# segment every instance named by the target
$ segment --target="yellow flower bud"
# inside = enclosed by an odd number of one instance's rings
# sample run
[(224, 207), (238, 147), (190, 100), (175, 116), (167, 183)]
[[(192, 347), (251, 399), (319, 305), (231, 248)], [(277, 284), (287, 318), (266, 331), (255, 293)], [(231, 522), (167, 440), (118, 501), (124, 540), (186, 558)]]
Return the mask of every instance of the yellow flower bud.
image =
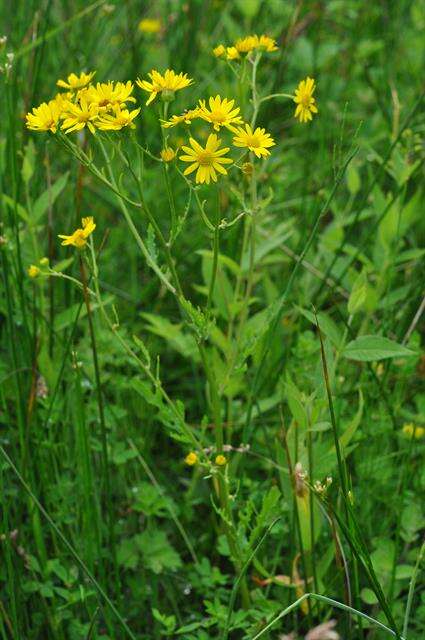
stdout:
[(34, 278), (35, 278), (39, 275), (40, 271), (39, 267), (38, 267), (35, 265), (30, 265), (27, 270), (29, 277)]
[(213, 49), (213, 53), (215, 57), (219, 58), (224, 56), (226, 52), (226, 50), (223, 44), (220, 44)]
[(223, 466), (227, 464), (227, 460), (225, 456), (220, 454), (218, 455), (217, 455), (215, 459), (215, 463), (219, 466)]
[(195, 465), (198, 461), (198, 457), (196, 453), (194, 452), (190, 452), (185, 458), (185, 463), (190, 466), (191, 466)]
[(169, 147), (165, 147), (167, 148), (162, 149), (160, 153), (161, 157), (164, 162), (168, 162), (172, 161), (175, 157), (176, 155), (175, 151), (171, 148)]
[(425, 433), (425, 428), (421, 426), (417, 425), (415, 425), (412, 423), (406, 423), (405, 425), (404, 423), (402, 430), (405, 435), (410, 438), (420, 439), (424, 437)]
[(253, 164), (250, 162), (245, 162), (244, 164), (243, 162), (241, 169), (244, 174), (248, 176), (251, 176), (253, 172)]
[(40, 265), (45, 266), (49, 265), (49, 261), (48, 257), (44, 257), (40, 259), (39, 262)]

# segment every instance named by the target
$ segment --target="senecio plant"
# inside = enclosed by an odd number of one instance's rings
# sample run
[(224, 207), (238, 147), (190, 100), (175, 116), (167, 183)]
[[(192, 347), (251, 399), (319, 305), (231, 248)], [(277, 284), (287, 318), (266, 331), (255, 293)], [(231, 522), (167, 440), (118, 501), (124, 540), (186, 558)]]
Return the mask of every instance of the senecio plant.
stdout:
[[(91, 319), (90, 306), (95, 303), (107, 325), (128, 355), (140, 366), (146, 385), (146, 395), (156, 407), (161, 407), (161, 421), (169, 427), (170, 435), (182, 444), (182, 457), (198, 477), (202, 474), (210, 482), (212, 503), (221, 523), (236, 574), (240, 576), (249, 553), (235, 525), (233, 509), (239, 460), (249, 452), (249, 442), (237, 441), (231, 383), (232, 379), (243, 374), (242, 357), (243, 337), (253, 297), (257, 222), (265, 212), (268, 200), (261, 187), (267, 161), (277, 143), (261, 121), (262, 104), (273, 99), (287, 99), (295, 104), (294, 118), (307, 124), (318, 111), (314, 97), (315, 81), (310, 76), (300, 82), (294, 93), (262, 94), (257, 82), (258, 69), (264, 56), (272, 56), (278, 48), (275, 40), (266, 35), (250, 35), (227, 47), (220, 43), (212, 52), (221, 64), (229, 66), (235, 80), (235, 97), (210, 96), (191, 102), (190, 97), (195, 80), (168, 68), (164, 73), (154, 70), (134, 82), (143, 94), (148, 94), (145, 107), (157, 112), (161, 147), (153, 151), (140, 143), (136, 125), (143, 116), (143, 107), (136, 106), (135, 87), (133, 82), (94, 82), (95, 72), (74, 74), (56, 82), (61, 91), (53, 99), (34, 108), (26, 117), (27, 127), (33, 131), (46, 132), (73, 157), (114, 193), (125, 221), (148, 265), (160, 282), (176, 300), (182, 318), (193, 333), (206, 379), (206, 395), (209, 411), (200, 429), (187, 425), (181, 402), (172, 399), (161, 383), (158, 366), (152, 359), (143, 341), (120, 325), (116, 308), (110, 310), (103, 301), (98, 276), (99, 243), (94, 241), (96, 225), (92, 216), (83, 217), (80, 228), (59, 235), (62, 243), (78, 249), (81, 272), (81, 281), (53, 268), (46, 259), (28, 268), (29, 277), (66, 277), (82, 289)], [(203, 308), (194, 305), (183, 288), (173, 249), (185, 223), (193, 202), (210, 239), (211, 270)], [(236, 281), (225, 320), (213, 308), (220, 259), (220, 237), (233, 225), (239, 225), (243, 239), (240, 260), (247, 262), (247, 268), (236, 270)], [(170, 220), (158, 219), (146, 202), (142, 168), (147, 163), (157, 166), (167, 192)], [(231, 192), (241, 208), (221, 218), (214, 184), (219, 181), (222, 190)], [(172, 171), (187, 191), (187, 207), (178, 213), (170, 178)], [(243, 576), (240, 581), (241, 600), (246, 608), (250, 603), (250, 591)], [(179, 92), (187, 98), (186, 110), (173, 114), (173, 104)], [(226, 344), (221, 356), (225, 366), (217, 366), (217, 344)], [(146, 232), (141, 232), (134, 221), (145, 215)], [(171, 140), (176, 131), (181, 144), (173, 144)], [(107, 453), (106, 431), (103, 452)]]

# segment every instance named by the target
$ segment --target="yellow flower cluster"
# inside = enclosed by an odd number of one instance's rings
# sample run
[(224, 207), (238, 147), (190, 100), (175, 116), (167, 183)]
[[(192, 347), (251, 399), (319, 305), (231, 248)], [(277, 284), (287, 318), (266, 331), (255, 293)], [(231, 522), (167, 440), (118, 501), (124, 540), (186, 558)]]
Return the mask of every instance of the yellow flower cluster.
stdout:
[[(32, 130), (57, 132), (58, 128), (67, 133), (88, 128), (92, 134), (97, 130), (115, 131), (135, 127), (134, 121), (140, 112), (140, 108), (129, 110), (128, 103), (134, 103), (133, 91), (134, 87), (132, 81), (122, 82), (92, 83), (95, 72), (77, 74), (72, 73), (64, 80), (58, 80), (57, 85), (67, 92), (57, 94), (54, 99), (35, 108), (27, 116), (27, 127)], [(195, 120), (201, 120), (211, 125), (214, 133), (210, 133), (204, 147), (192, 135), (187, 144), (182, 146), (183, 153), (178, 159), (190, 164), (184, 171), (184, 176), (195, 172), (195, 182), (199, 184), (217, 182), (218, 174), (227, 175), (226, 165), (232, 164), (233, 160), (227, 155), (231, 147), (224, 146), (216, 133), (223, 129), (233, 134), (233, 146), (251, 152), (256, 158), (267, 158), (270, 154), (270, 148), (276, 144), (271, 136), (264, 128), (245, 123), (235, 100), (215, 95), (205, 99), (200, 99), (195, 107), (161, 121), (163, 128), (167, 129), (182, 124), (189, 125)], [(153, 68), (148, 74), (149, 80), (137, 79), (136, 84), (149, 94), (146, 105), (151, 104), (159, 95), (165, 104), (174, 100), (175, 93), (191, 85), (194, 81), (185, 74), (168, 68), (162, 73)], [(225, 56), (237, 58), (253, 51), (276, 51), (276, 42), (267, 35), (250, 35), (236, 41), (233, 47), (218, 46), (214, 51), (217, 57)], [(312, 119), (312, 114), (318, 111), (314, 96), (315, 80), (308, 77), (299, 83), (294, 95), (281, 94), (296, 102), (295, 116), (303, 123)], [(168, 144), (166, 135), (164, 141), (165, 145), (160, 153), (162, 161), (166, 163), (174, 160), (176, 153)], [(76, 246), (84, 239), (85, 225), (72, 236), (65, 238), (64, 244), (72, 243)], [(252, 158), (250, 164), (242, 164), (242, 169), (247, 175), (253, 171)]]
[(254, 51), (267, 52), (273, 52), (279, 49), (278, 48), (276, 41), (272, 38), (264, 34), (260, 36), (254, 34), (239, 39), (231, 46), (226, 46), (222, 44), (217, 45), (213, 50), (213, 54), (218, 58), (221, 58), (229, 60), (240, 60), (244, 54), (246, 55)]
[[(169, 120), (161, 122), (164, 128), (170, 128), (182, 123), (189, 125), (194, 119), (200, 119), (210, 124), (215, 131), (219, 131), (223, 127), (234, 134), (233, 141), (234, 146), (252, 151), (258, 158), (270, 156), (269, 148), (275, 145), (273, 138), (262, 128), (258, 127), (254, 129), (248, 124), (244, 123), (240, 112), (240, 108), (235, 106), (235, 101), (217, 95), (209, 97), (208, 101), (200, 99), (197, 107), (189, 110), (180, 115), (173, 115)], [(221, 141), (216, 134), (210, 134), (204, 148), (191, 136), (189, 140), (190, 147), (186, 146), (181, 147), (186, 154), (180, 156), (181, 161), (191, 163), (185, 170), (183, 174), (188, 175), (195, 171), (195, 183), (208, 183), (217, 181), (217, 173), (226, 175), (227, 171), (223, 165), (232, 163), (231, 159), (224, 156), (229, 152), (229, 147), (221, 147)]]
[(134, 128), (134, 120), (140, 112), (140, 108), (129, 111), (126, 103), (135, 103), (135, 98), (131, 95), (134, 88), (133, 82), (113, 82), (90, 84), (95, 72), (87, 73), (82, 73), (78, 76), (72, 72), (65, 80), (60, 79), (57, 83), (58, 87), (68, 90), (64, 93), (59, 93), (47, 103), (43, 103), (26, 116), (26, 124), (29, 129), (37, 131), (50, 131), (55, 134), (59, 127), (66, 133), (82, 130), (87, 127), (91, 133), (95, 133), (95, 129), (106, 130), (119, 130), (127, 127)]

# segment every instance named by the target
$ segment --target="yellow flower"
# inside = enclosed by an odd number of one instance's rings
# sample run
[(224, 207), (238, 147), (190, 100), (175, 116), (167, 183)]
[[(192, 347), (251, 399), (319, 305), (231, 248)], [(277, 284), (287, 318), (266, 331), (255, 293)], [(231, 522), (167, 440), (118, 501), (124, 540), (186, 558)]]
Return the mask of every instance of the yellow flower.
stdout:
[(161, 20), (152, 18), (145, 18), (140, 21), (138, 27), (139, 31), (150, 34), (155, 34), (161, 31), (162, 27), (162, 23)]
[(226, 52), (226, 49), (223, 44), (220, 44), (214, 48), (213, 49), (213, 53), (215, 57), (219, 58), (224, 56)]
[(210, 97), (208, 102), (209, 104), (209, 109), (207, 108), (204, 100), (199, 100), (199, 115), (200, 117), (213, 125), (215, 130), (219, 131), (220, 127), (223, 126), (235, 132), (235, 128), (231, 125), (242, 124), (243, 122), (241, 116), (239, 115), (240, 109), (238, 108), (233, 109), (235, 100), (228, 100), (227, 98), (221, 99), (220, 94), (215, 97)]
[(75, 73), (71, 73), (67, 78), (67, 82), (61, 79), (56, 82), (57, 86), (67, 89), (71, 91), (76, 91), (88, 85), (94, 76), (96, 72), (91, 72), (87, 74), (82, 72), (79, 77)]
[(91, 133), (95, 133), (95, 128), (93, 123), (97, 121), (99, 114), (99, 107), (94, 103), (90, 104), (84, 95), (80, 95), (79, 101), (75, 104), (69, 101), (66, 103), (65, 110), (62, 116), (64, 119), (62, 127), (66, 132), (67, 134), (72, 132), (81, 130), (87, 126)]
[(163, 75), (153, 69), (148, 75), (151, 81), (137, 79), (136, 84), (142, 89), (150, 93), (150, 95), (146, 103), (147, 106), (154, 100), (159, 93), (161, 93), (163, 99), (168, 101), (173, 99), (175, 91), (183, 89), (193, 83), (193, 79), (188, 78), (187, 75), (182, 73), (176, 74), (173, 70), (167, 69)]
[(226, 50), (226, 56), (228, 60), (236, 60), (240, 59), (240, 55), (236, 47), (227, 47)]
[(84, 96), (90, 104), (96, 104), (101, 112), (116, 105), (122, 106), (127, 102), (136, 102), (136, 100), (131, 94), (134, 88), (133, 82), (129, 81), (125, 83), (119, 82), (111, 82), (105, 83), (97, 83), (96, 86), (91, 86), (84, 90)]
[(268, 52), (273, 52), (279, 49), (278, 48), (276, 41), (272, 38), (266, 35), (262, 35), (259, 37), (255, 35), (256, 43), (256, 48)]
[(192, 163), (184, 171), (185, 176), (197, 170), (195, 179), (196, 183), (204, 183), (209, 184), (211, 179), (216, 183), (217, 177), (216, 171), (227, 176), (227, 170), (221, 165), (233, 163), (231, 159), (222, 157), (229, 151), (229, 148), (218, 149), (221, 143), (216, 134), (210, 134), (204, 149), (195, 139), (190, 138), (190, 144), (192, 148), (185, 146), (181, 147), (186, 154), (179, 157), (182, 161)]
[(130, 112), (128, 109), (122, 109), (119, 105), (113, 106), (113, 114), (103, 114), (96, 123), (96, 126), (101, 130), (119, 130), (126, 127), (134, 129), (136, 125), (132, 122), (138, 115), (142, 109), (138, 108)]
[(198, 461), (198, 457), (196, 453), (194, 452), (190, 452), (185, 458), (185, 463), (190, 466), (191, 466), (195, 465)]
[(87, 217), (82, 219), (82, 227), (75, 230), (71, 236), (63, 235), (57, 236), (63, 240), (62, 245), (72, 245), (78, 248), (82, 248), (86, 245), (88, 236), (95, 230), (96, 226), (93, 220), (93, 217)]
[(36, 278), (39, 275), (40, 271), (39, 267), (38, 267), (35, 265), (30, 265), (27, 270), (28, 275), (32, 278)]
[(194, 118), (200, 117), (200, 109), (196, 108), (187, 111), (180, 115), (174, 115), (167, 121), (161, 121), (164, 128), (168, 128), (173, 127), (183, 122), (189, 125)]
[(223, 466), (227, 464), (227, 460), (225, 456), (220, 454), (218, 455), (217, 455), (215, 459), (215, 463), (219, 466)]
[(300, 82), (295, 92), (294, 101), (297, 105), (294, 116), (299, 119), (300, 122), (306, 122), (312, 119), (312, 113), (317, 113), (318, 111), (313, 94), (315, 90), (315, 83), (314, 79), (307, 77), (306, 79)]
[(414, 437), (416, 439), (421, 439), (424, 437), (425, 433), (425, 428), (421, 426), (417, 425), (415, 425), (412, 423), (408, 423), (404, 424), (402, 429), (403, 433), (409, 437), (410, 438)]
[(245, 147), (252, 151), (259, 158), (269, 156), (270, 152), (267, 148), (276, 145), (270, 134), (265, 132), (264, 128), (257, 127), (254, 132), (249, 124), (245, 124), (245, 130), (242, 126), (237, 128), (235, 137), (233, 139), (233, 144), (238, 147)]
[(249, 53), (257, 47), (258, 37), (252, 35), (251, 36), (247, 36), (243, 38), (238, 39), (235, 44), (235, 47), (239, 53)]
[(161, 157), (164, 162), (168, 162), (172, 161), (175, 157), (176, 155), (175, 151), (171, 148), (169, 147), (165, 147), (167, 148), (162, 149), (160, 153)]
[(61, 114), (61, 110), (58, 106), (55, 101), (50, 101), (48, 104), (44, 102), (40, 106), (33, 108), (32, 113), (28, 113), (26, 116), (26, 125), (28, 129), (36, 131), (49, 131), (56, 133), (58, 122)]

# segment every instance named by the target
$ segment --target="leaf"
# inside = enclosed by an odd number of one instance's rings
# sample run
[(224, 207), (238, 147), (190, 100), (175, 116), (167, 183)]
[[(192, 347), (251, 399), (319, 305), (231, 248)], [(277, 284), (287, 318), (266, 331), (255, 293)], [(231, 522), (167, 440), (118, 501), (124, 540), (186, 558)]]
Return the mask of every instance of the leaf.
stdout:
[(143, 533), (136, 536), (136, 542), (142, 554), (145, 565), (156, 574), (160, 574), (165, 570), (169, 570), (173, 571), (181, 567), (182, 563), (180, 557), (168, 540), (166, 534), (162, 531), (155, 530), (153, 532), (146, 530)]
[(367, 297), (367, 278), (364, 269), (359, 275), (354, 282), (348, 302), (348, 313), (352, 315), (361, 310), (363, 307)]
[(49, 188), (41, 194), (34, 204), (32, 211), (31, 221), (36, 224), (47, 210), (49, 206), (52, 206), (54, 202), (66, 185), (69, 176), (69, 172), (66, 172)]
[(397, 357), (409, 357), (417, 354), (413, 351), (383, 336), (364, 335), (357, 338), (347, 344), (342, 354), (348, 359), (363, 362), (367, 362)]

